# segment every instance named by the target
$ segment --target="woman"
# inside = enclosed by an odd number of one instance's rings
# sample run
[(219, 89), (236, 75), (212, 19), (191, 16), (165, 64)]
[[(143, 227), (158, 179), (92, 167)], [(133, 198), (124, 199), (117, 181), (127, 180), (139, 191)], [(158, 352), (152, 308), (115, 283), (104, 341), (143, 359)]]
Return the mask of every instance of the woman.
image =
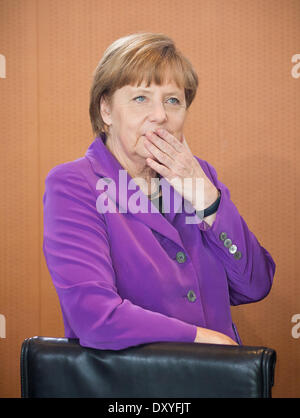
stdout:
[(196, 94), (198, 78), (190, 63), (176, 48), (172, 40), (163, 34), (137, 33), (116, 40), (105, 52), (95, 71), (90, 96), (90, 115), (95, 138), (82, 158), (56, 166), (47, 174), (44, 201), (44, 239), (43, 248), (47, 264), (60, 300), (66, 337), (78, 338), (81, 345), (95, 348), (116, 350), (145, 343), (168, 341), (225, 344), (241, 344), (231, 317), (230, 306), (259, 301), (269, 293), (275, 270), (275, 263), (267, 250), (263, 248), (248, 227), (231, 200), (228, 188), (221, 183), (214, 168), (207, 162), (192, 155), (182, 132), (188, 109)]

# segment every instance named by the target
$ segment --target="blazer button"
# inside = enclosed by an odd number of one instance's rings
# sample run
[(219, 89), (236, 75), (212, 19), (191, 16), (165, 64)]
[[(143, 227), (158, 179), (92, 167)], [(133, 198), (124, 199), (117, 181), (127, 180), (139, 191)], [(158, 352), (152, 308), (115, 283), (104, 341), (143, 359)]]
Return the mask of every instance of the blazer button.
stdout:
[(232, 245), (232, 243), (231, 239), (228, 238), (224, 240), (224, 245), (227, 249), (228, 248)]
[(237, 250), (237, 246), (233, 244), (233, 246), (232, 244), (229, 248), (229, 252), (232, 254), (235, 254)]
[(187, 295), (188, 299), (190, 302), (194, 302), (196, 299), (196, 295), (194, 291), (192, 290), (190, 290)]
[(239, 251), (238, 251), (234, 254), (234, 258), (238, 260), (241, 259), (242, 255), (243, 254)]
[(227, 233), (225, 232), (221, 232), (219, 236), (220, 240), (223, 241), (227, 238)]
[(184, 263), (186, 260), (186, 256), (182, 251), (178, 251), (180, 252), (177, 252), (176, 257), (177, 262), (180, 263)]

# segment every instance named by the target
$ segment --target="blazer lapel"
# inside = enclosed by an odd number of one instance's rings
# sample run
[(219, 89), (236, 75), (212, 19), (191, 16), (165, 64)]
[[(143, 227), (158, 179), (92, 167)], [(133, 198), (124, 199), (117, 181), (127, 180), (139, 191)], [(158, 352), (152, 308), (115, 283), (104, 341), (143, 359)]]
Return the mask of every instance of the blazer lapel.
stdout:
[[(165, 236), (176, 243), (182, 248), (183, 245), (181, 238), (177, 230), (172, 224), (176, 214), (182, 212), (183, 198), (165, 179), (159, 176), (162, 189), (163, 202), (163, 206), (166, 212), (164, 217), (155, 206), (141, 190), (139, 186), (134, 181), (130, 175), (108, 149), (105, 145), (106, 138), (104, 133), (103, 136), (97, 137), (89, 147), (85, 155), (90, 162), (93, 170), (101, 179), (101, 183), (97, 189), (103, 190), (103, 181), (107, 186), (106, 195), (110, 198), (112, 203), (118, 212), (126, 213), (126, 212), (134, 214), (135, 218), (144, 223), (160, 234)], [(111, 181), (114, 181), (110, 187)]]

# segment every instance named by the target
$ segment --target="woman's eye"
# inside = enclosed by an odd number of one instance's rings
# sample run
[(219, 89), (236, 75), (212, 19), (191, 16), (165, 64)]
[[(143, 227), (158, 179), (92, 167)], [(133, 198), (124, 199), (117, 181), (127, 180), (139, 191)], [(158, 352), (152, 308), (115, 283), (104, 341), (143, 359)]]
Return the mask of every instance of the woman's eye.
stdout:
[(174, 102), (171, 103), (174, 104), (180, 103), (178, 99), (174, 97), (172, 97), (168, 100), (172, 100), (172, 99), (176, 101)]
[(146, 97), (144, 96), (137, 96), (139, 97), (135, 97), (134, 100), (139, 103), (142, 103), (143, 101), (144, 100), (141, 101), (136, 99), (140, 99), (140, 98), (144, 99)]
[[(133, 99), (133, 100), (137, 102), (138, 103), (144, 103), (146, 98), (145, 96), (138, 96)], [(177, 98), (173, 97), (172, 97), (167, 100), (169, 101), (171, 100), (170, 104), (179, 104), (180, 102)]]

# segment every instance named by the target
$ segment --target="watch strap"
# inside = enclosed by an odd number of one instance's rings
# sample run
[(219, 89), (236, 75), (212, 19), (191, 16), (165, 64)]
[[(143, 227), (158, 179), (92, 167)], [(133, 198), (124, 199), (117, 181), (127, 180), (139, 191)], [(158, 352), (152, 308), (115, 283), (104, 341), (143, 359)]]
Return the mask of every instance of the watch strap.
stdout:
[(205, 211), (196, 211), (197, 216), (198, 216), (202, 219), (206, 217), (215, 213), (218, 209), (220, 203), (221, 197), (221, 190), (218, 189), (218, 193), (219, 193), (218, 197), (215, 202), (214, 202), (207, 208), (203, 210)]

